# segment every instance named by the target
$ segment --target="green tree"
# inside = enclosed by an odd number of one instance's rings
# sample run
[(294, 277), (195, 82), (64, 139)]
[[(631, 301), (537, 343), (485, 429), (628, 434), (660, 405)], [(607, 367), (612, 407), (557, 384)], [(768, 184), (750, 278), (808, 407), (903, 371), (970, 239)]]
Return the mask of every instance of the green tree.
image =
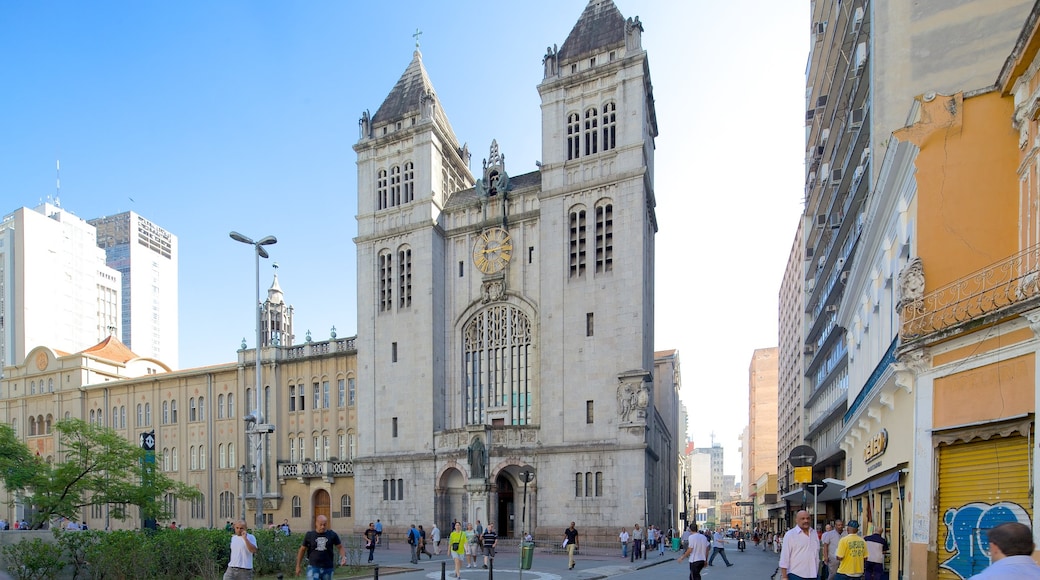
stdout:
[[(56, 517), (77, 519), (84, 507), (109, 504), (138, 506), (143, 518), (166, 519), (170, 517), (162, 498), (167, 493), (185, 501), (195, 499), (201, 496), (196, 489), (170, 478), (155, 468), (155, 464), (145, 465), (145, 451), (109, 428), (88, 423), (79, 419), (64, 419), (53, 425), (59, 436), (58, 461), (52, 464), (32, 456), (25, 444), (19, 441), (6, 425), (0, 427), (0, 475), (7, 490), (23, 492), (37, 510), (32, 525), (36, 529), (44, 522)], [(130, 515), (115, 508), (109, 512), (114, 517), (122, 519)], [(22, 458), (20, 465), (8, 467), (10, 457)]]

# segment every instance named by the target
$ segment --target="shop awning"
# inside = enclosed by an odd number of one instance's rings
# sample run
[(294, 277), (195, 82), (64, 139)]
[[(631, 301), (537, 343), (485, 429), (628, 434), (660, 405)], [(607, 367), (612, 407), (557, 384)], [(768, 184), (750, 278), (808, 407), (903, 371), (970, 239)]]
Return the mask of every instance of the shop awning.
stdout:
[[(816, 502), (820, 503), (842, 499), (842, 491), (845, 487), (836, 480), (825, 480), (826, 485), (816, 498)], [(806, 505), (813, 503), (813, 495), (810, 490), (796, 489), (782, 495), (780, 499), (789, 501), (796, 505), (803, 505), (803, 496)]]
[(891, 485), (899, 480), (901, 472), (899, 470), (883, 475), (858, 486), (848, 489), (845, 497), (851, 498), (871, 490)]

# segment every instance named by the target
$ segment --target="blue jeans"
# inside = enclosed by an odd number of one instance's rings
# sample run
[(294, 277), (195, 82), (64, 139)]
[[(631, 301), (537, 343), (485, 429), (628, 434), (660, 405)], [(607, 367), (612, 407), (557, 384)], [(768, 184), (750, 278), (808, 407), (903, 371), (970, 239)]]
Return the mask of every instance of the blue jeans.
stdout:
[(308, 565), (306, 572), (306, 580), (332, 580), (334, 571), (334, 568), (321, 568), (316, 566)]
[(628, 556), (628, 546), (627, 542), (623, 542), (622, 545), (622, 558), (627, 558)]
[(731, 565), (725, 553), (725, 548), (714, 547), (711, 555), (708, 562), (710, 566), (716, 556), (716, 555), (720, 555), (727, 566)]

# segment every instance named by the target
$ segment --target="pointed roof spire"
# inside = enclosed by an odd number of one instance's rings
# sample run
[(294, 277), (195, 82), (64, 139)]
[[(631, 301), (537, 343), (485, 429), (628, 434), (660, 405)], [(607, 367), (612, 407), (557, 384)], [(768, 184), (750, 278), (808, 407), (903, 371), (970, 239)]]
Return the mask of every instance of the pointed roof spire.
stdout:
[(280, 304), (284, 303), (284, 297), (278, 281), (277, 271), (278, 265), (274, 262), (273, 267), (275, 270), (272, 283), (268, 291), (268, 301), (273, 304)]
[(611, 0), (590, 0), (588, 4), (558, 52), (558, 57), (561, 62), (597, 52), (605, 47), (625, 44), (625, 19)]
[(373, 124), (401, 118), (411, 113), (419, 113), (422, 97), (434, 94), (433, 86), (423, 65), (421, 52), (417, 48), (413, 53), (413, 58), (400, 78), (372, 118)]

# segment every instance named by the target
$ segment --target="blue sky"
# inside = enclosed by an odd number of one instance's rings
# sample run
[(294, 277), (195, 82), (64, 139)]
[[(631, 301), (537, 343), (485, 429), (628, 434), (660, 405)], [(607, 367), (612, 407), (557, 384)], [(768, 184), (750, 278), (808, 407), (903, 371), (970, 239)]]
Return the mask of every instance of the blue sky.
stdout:
[[(355, 251), (356, 175), (354, 151), (361, 111), (375, 112), (411, 59), (418, 27), (424, 64), (460, 141), (469, 143), (475, 170), (496, 138), (512, 175), (533, 171), (540, 156), (540, 104), (537, 91), (546, 46), (562, 43), (586, 4), (585, 0), (508, 2), (195, 1), (179, 2), (8, 2), (0, 14), (0, 215), (55, 196), (55, 159), (61, 159), (61, 205), (84, 219), (133, 210), (179, 236), (181, 368), (231, 361), (243, 337), (254, 344), (252, 250), (227, 238), (232, 229), (254, 238), (275, 234), (280, 242), (269, 249), (288, 301), (295, 306), (297, 342), (309, 328), (316, 340), (327, 338), (334, 324), (340, 337), (356, 333)], [(691, 410), (690, 435), (699, 446), (710, 444), (711, 433), (726, 447), (726, 473), (739, 473), (738, 438), (747, 420), (747, 369), (753, 349), (777, 344), (777, 291), (802, 206), (804, 93), (809, 23), (807, 1), (777, 0), (614, 0), (624, 17), (639, 16), (644, 25), (660, 131), (656, 144), (657, 248), (656, 349), (680, 349), (684, 399)], [(269, 262), (261, 266), (261, 284), (266, 289), (272, 274)]]

